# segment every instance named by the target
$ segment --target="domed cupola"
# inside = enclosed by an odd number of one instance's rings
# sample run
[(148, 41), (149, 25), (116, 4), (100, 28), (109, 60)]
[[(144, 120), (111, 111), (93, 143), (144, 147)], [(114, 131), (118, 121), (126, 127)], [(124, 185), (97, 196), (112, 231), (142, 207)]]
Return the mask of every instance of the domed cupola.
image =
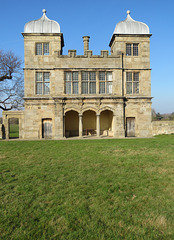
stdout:
[(40, 19), (31, 21), (25, 24), (24, 31), (24, 33), (60, 33), (60, 24), (55, 21), (48, 19), (48, 17), (46, 15), (46, 11), (47, 10), (43, 9), (43, 15)]
[(144, 23), (133, 20), (130, 15), (130, 11), (128, 9), (127, 14), (127, 18), (123, 21), (119, 22), (116, 26), (114, 32), (114, 34), (150, 34), (149, 31), (149, 27)]

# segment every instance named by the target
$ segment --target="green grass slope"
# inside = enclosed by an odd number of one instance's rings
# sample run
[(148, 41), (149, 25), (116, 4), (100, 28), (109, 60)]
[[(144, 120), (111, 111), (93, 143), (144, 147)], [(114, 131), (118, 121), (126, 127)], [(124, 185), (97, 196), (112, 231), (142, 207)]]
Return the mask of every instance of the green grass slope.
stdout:
[(0, 235), (0, 239), (63, 239), (67, 240), (72, 239), (76, 240), (83, 239), (107, 239), (174, 239), (174, 135), (160, 136), (150, 139), (123, 139), (119, 140), (111, 139), (102, 140), (36, 141), (0, 141)]

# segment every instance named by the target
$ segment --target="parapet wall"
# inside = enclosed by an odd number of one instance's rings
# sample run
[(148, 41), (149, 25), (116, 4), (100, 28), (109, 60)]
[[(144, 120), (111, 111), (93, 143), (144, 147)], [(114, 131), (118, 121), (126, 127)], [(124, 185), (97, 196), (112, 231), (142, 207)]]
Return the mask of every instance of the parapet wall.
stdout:
[(174, 121), (153, 121), (152, 124), (152, 134), (153, 136), (161, 134), (170, 134), (174, 133)]
[[(91, 50), (86, 50), (84, 54), (85, 55), (76, 55), (76, 50), (68, 50), (68, 55), (62, 55), (58, 52), (55, 52), (55, 55), (56, 53), (58, 57), (63, 58), (113, 58), (113, 56), (109, 55), (109, 51), (107, 50), (101, 50), (101, 54), (99, 55), (93, 55), (93, 51)], [(114, 56), (114, 58), (120, 58), (120, 55), (116, 55), (118, 56)]]

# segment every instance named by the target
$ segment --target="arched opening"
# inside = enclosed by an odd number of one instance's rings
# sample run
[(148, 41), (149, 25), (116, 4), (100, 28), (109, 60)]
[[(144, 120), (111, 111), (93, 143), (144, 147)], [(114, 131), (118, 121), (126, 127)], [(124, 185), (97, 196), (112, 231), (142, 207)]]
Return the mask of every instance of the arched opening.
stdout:
[(94, 111), (90, 110), (86, 111), (83, 114), (83, 135), (95, 135), (96, 133), (96, 113)]
[(14, 139), (19, 138), (19, 119), (17, 118), (10, 118), (9, 121), (9, 137), (10, 139)]
[(71, 110), (67, 112), (66, 111), (65, 118), (65, 135), (66, 137), (70, 137), (79, 136), (79, 116), (78, 112), (74, 111), (75, 110)]
[(105, 110), (101, 112), (100, 117), (100, 131), (101, 135), (106, 136), (113, 136), (113, 112), (109, 110)]

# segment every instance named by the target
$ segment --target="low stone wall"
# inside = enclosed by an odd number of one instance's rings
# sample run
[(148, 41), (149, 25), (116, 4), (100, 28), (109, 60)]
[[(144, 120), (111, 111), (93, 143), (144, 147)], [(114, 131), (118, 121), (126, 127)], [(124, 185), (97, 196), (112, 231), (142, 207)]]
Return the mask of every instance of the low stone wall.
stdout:
[(0, 139), (2, 139), (2, 124), (0, 124)]
[(170, 134), (174, 133), (174, 121), (153, 121), (152, 124), (152, 134), (153, 136), (161, 134)]

